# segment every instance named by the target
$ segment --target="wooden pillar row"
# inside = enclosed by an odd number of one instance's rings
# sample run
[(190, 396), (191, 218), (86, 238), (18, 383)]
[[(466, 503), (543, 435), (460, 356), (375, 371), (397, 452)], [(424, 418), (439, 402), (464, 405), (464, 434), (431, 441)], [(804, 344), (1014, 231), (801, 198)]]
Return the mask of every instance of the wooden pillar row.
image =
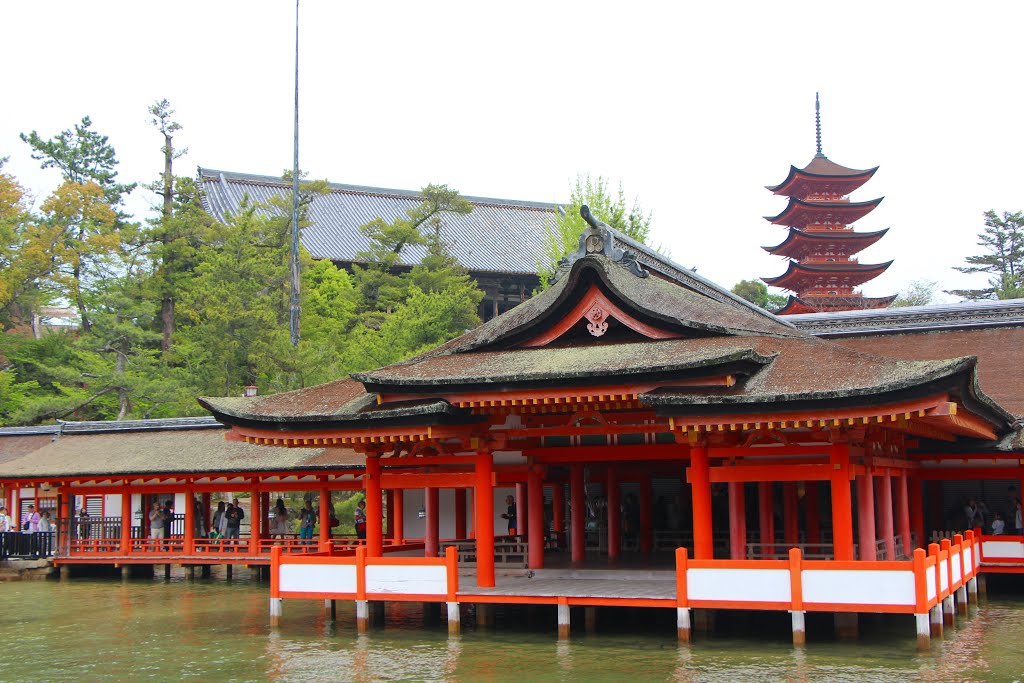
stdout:
[(583, 562), (585, 558), (585, 526), (586, 510), (584, 476), (583, 464), (575, 463), (570, 466), (570, 513), (571, 561), (575, 563)]

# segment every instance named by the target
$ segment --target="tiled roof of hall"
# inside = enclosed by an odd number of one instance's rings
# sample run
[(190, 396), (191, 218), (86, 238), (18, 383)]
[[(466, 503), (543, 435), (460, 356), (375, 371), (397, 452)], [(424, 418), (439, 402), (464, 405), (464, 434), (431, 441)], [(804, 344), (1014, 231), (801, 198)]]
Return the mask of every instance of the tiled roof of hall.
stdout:
[[(458, 261), (471, 272), (528, 275), (536, 274), (539, 263), (545, 262), (544, 246), (549, 224), (560, 205), (549, 203), (466, 196), (473, 208), (469, 214), (448, 214), (441, 217), (441, 235)], [(314, 258), (343, 262), (359, 262), (358, 253), (369, 249), (369, 240), (357, 229), (375, 218), (389, 220), (404, 215), (407, 210), (420, 204), (422, 198), (419, 191), (415, 191), (331, 183), (329, 193), (315, 198), (309, 209), (310, 225), (302, 230), (301, 243)], [(290, 182), (277, 177), (199, 168), (198, 178), (203, 190), (202, 197), (204, 209), (222, 223), (229, 215), (237, 213), (246, 197), (251, 201), (264, 202), (275, 196), (289, 196), (292, 186)], [(415, 265), (428, 253), (422, 245), (410, 245), (402, 252), (403, 265)]]

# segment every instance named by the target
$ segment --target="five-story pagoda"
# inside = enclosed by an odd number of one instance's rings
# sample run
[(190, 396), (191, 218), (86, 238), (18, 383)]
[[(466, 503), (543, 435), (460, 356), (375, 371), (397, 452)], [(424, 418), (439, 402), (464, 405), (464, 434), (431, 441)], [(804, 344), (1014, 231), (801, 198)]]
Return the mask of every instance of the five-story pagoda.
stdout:
[(787, 271), (775, 278), (762, 278), (766, 284), (795, 292), (778, 314), (791, 314), (881, 308), (888, 306), (896, 296), (866, 297), (855, 288), (876, 277), (886, 270), (892, 261), (879, 264), (860, 264), (855, 255), (880, 239), (888, 231), (856, 232), (850, 224), (869, 214), (883, 198), (860, 202), (851, 202), (848, 195), (866, 183), (876, 171), (877, 167), (864, 170), (851, 169), (832, 162), (822, 152), (819, 102), (816, 94), (816, 126), (817, 154), (802, 170), (792, 166), (786, 179), (781, 184), (766, 187), (775, 194), (790, 198), (786, 209), (776, 216), (766, 218), (769, 222), (789, 228), (789, 235), (777, 246), (763, 248), (770, 253), (791, 259)]

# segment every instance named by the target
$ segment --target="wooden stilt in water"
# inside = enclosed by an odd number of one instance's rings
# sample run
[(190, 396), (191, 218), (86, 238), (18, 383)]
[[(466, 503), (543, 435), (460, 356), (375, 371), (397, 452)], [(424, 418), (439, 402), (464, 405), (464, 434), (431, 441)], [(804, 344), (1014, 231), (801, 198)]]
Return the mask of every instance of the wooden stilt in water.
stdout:
[(170, 579), (171, 577), (171, 564), (165, 564), (164, 567), (164, 578), (166, 579)]
[(952, 594), (951, 594), (942, 599), (943, 622), (945, 626), (953, 626), (955, 623), (955, 613), (954, 598)]
[(806, 644), (805, 610), (794, 610), (791, 612), (792, 622), (792, 632), (793, 644), (797, 646), (801, 646)]
[(558, 636), (559, 640), (566, 640), (570, 638), (571, 620), (570, 606), (565, 601), (557, 603), (557, 614)]
[(688, 643), (691, 641), (691, 616), (690, 609), (681, 607), (677, 609), (677, 637), (679, 642)]
[(850, 640), (858, 638), (858, 614), (853, 612), (837, 612), (835, 615), (835, 633), (837, 638), (841, 640)]
[(967, 591), (968, 601), (972, 604), (978, 605), (978, 577), (973, 577), (967, 583)]
[(711, 609), (698, 609), (693, 612), (693, 628), (696, 632), (708, 634), (714, 632), (715, 610)]
[(71, 576), (71, 570), (69, 565), (60, 565), (59, 572), (59, 581), (66, 581), (70, 580)]
[(478, 627), (493, 627), (494, 623), (494, 608), (493, 604), (487, 603), (476, 603), (476, 623)]
[(915, 614), (915, 618), (917, 635), (917, 647), (919, 651), (926, 651), (930, 649), (931, 633), (931, 627), (929, 621), (929, 614)]
[(591, 606), (587, 606), (584, 609), (585, 633), (590, 634), (595, 634), (597, 630), (597, 607)]
[(448, 635), (458, 635), (461, 630), (461, 624), (460, 603), (456, 602), (447, 602), (447, 615)]
[(358, 633), (366, 633), (369, 629), (369, 605), (367, 600), (356, 600), (356, 624)]
[(131, 566), (126, 564), (120, 567), (122, 580), (125, 581), (129, 580), (131, 577)]
[(979, 600), (987, 600), (987, 587), (986, 578), (984, 574), (977, 575), (978, 587)]
[(369, 610), (370, 624), (376, 627), (383, 626), (385, 621), (385, 601), (371, 601), (369, 604)]
[(269, 607), (270, 605), (270, 623), (273, 628), (279, 626), (281, 616), (282, 616), (282, 598), (270, 598)]
[(226, 579), (231, 580), (233, 577), (233, 565), (229, 564), (227, 564), (226, 566), (225, 564)]
[(963, 585), (957, 589), (956, 594), (957, 611), (962, 616), (967, 616), (968, 612), (967, 589), (966, 585)]
[(187, 565), (187, 579), (191, 581), (195, 579), (196, 569), (196, 565)]
[(207, 578), (207, 579), (211, 577), (211, 565), (201, 565), (201, 578)]
[(930, 609), (929, 615), (930, 617), (930, 632), (932, 638), (942, 638), (944, 629), (941, 603), (939, 603)]
[(332, 599), (324, 599), (324, 615), (327, 620), (331, 622), (335, 621), (336, 617), (336, 601)]

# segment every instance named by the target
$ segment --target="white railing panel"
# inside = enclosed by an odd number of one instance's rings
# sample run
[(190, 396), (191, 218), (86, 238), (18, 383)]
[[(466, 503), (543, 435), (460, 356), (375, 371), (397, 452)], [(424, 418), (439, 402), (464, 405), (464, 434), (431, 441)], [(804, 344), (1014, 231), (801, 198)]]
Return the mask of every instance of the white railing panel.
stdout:
[(929, 600), (938, 598), (938, 595), (936, 587), (935, 573), (933, 567), (929, 567), (925, 569), (926, 579), (926, 585), (927, 597)]
[(356, 593), (356, 565), (306, 564), (292, 564), (282, 563), (280, 567), (278, 588), (282, 592), (329, 593)]
[(952, 580), (954, 585), (958, 584), (961, 580), (960, 555), (959, 553), (951, 553), (950, 561), (952, 565)]
[(946, 560), (937, 562), (939, 566), (940, 590), (944, 592), (949, 589), (948, 573)]
[(965, 572), (970, 573), (973, 569), (973, 547), (964, 546), (963, 550), (964, 556), (964, 562)]
[(915, 604), (915, 587), (913, 571), (883, 570), (812, 570), (802, 570), (803, 600), (808, 603), (911, 605)]
[(425, 595), (447, 595), (447, 567), (438, 565), (426, 566), (404, 565), (366, 565), (366, 592), (371, 593), (383, 593)]
[(1024, 544), (1019, 541), (998, 541), (986, 540), (982, 542), (982, 556), (988, 559), (1001, 559), (1024, 560)]
[(687, 597), (692, 600), (708, 600), (758, 602), (791, 602), (790, 573), (788, 569), (738, 569), (716, 568), (687, 568)]

